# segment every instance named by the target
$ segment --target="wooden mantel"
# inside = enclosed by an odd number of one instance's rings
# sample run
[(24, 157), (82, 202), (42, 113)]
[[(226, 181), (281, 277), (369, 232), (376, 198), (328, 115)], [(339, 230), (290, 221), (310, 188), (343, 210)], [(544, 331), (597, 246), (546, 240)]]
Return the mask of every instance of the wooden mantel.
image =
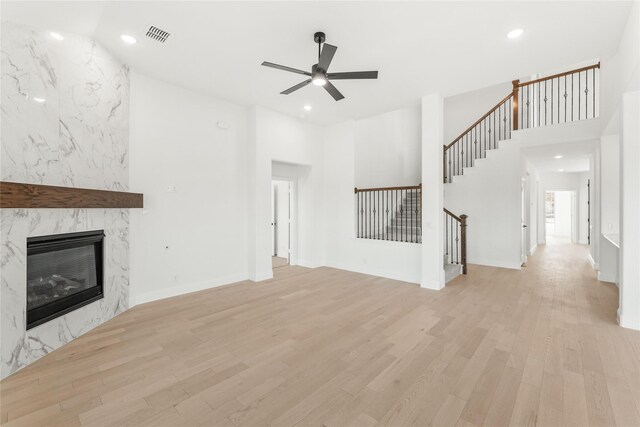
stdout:
[(83, 208), (143, 208), (143, 194), (136, 193), (65, 187), (0, 181), (0, 208), (68, 208), (72, 209)]

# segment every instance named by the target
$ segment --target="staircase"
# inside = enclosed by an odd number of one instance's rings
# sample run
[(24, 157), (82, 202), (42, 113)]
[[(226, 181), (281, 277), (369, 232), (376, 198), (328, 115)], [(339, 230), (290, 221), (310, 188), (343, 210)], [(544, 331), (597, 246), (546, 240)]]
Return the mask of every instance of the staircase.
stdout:
[[(443, 146), (443, 181), (445, 185), (445, 206), (453, 211), (464, 212), (473, 215), (473, 225), (470, 231), (470, 238), (475, 244), (469, 248), (470, 257), (475, 263), (519, 269), (520, 261), (521, 242), (514, 237), (504, 238), (504, 236), (521, 236), (521, 212), (522, 176), (520, 142), (514, 131), (549, 126), (594, 118), (599, 115), (599, 63), (589, 66), (525, 82), (513, 80), (512, 91), (465, 130), (449, 144)], [(456, 242), (456, 237), (449, 233), (447, 249), (445, 241), (445, 254)], [(449, 217), (456, 216), (449, 211)], [(466, 258), (462, 264), (466, 268)]]
[(475, 166), (476, 160), (486, 158), (489, 151), (498, 149), (500, 141), (509, 140), (514, 131), (590, 119), (599, 116), (599, 98), (598, 89), (600, 62), (593, 65), (525, 82), (514, 80), (511, 92), (443, 149), (443, 183), (452, 183), (454, 177), (464, 174), (465, 169)]
[(403, 198), (394, 213), (385, 230), (385, 236), (390, 237), (386, 240), (394, 240), (421, 243), (421, 194), (417, 192), (411, 192)]

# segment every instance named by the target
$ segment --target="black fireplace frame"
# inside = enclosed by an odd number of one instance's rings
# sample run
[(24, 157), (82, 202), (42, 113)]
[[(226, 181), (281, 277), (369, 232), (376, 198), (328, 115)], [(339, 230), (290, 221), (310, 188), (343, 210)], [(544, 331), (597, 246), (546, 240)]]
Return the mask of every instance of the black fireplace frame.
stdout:
[(105, 237), (104, 230), (60, 234), (27, 238), (27, 256), (59, 250), (94, 245), (96, 263), (96, 280), (97, 286), (92, 287), (41, 306), (28, 310), (26, 314), (27, 330), (47, 322), (103, 298), (104, 294), (103, 286), (104, 278), (104, 255), (103, 246)]

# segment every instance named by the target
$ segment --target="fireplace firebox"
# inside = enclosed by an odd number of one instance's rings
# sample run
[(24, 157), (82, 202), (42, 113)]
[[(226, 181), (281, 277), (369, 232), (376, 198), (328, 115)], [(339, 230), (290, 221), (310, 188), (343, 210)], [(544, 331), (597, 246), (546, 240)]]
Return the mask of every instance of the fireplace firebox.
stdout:
[(53, 235), (27, 238), (27, 329), (35, 327), (90, 303), (103, 298), (103, 252), (104, 230)]

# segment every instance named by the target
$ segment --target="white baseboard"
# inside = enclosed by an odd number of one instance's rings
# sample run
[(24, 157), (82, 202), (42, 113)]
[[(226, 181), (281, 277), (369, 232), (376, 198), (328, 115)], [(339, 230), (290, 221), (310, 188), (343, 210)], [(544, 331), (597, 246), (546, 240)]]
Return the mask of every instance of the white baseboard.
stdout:
[(599, 281), (613, 283), (617, 286), (616, 279), (615, 275), (604, 274), (602, 271), (599, 271), (597, 275), (597, 278)]
[(212, 280), (180, 285), (160, 290), (148, 292), (142, 294), (130, 296), (130, 309), (136, 305), (186, 294), (212, 288), (225, 285), (233, 284), (247, 280), (247, 274), (238, 274)]
[(250, 274), (247, 279), (255, 282), (258, 282), (271, 279), (273, 278), (273, 270), (267, 270), (269, 271), (265, 271), (258, 273), (254, 274), (256, 275), (252, 275)]
[(500, 260), (488, 259), (482, 259), (484, 258), (477, 259), (473, 259), (469, 258), (467, 261), (468, 264), (476, 264), (481, 265), (501, 268), (516, 269), (521, 269), (521, 262), (517, 261), (518, 262), (512, 262)]
[(596, 263), (591, 254), (592, 253), (589, 253), (588, 258), (591, 265), (596, 271), (597, 269), (598, 271), (599, 267), (598, 263)]
[(445, 280), (440, 280), (439, 282), (432, 280), (422, 280), (420, 283), (420, 287), (426, 289), (439, 291), (445, 287), (445, 286), (442, 282)]
[(620, 326), (626, 328), (636, 330), (640, 330), (640, 318), (630, 318), (630, 316), (625, 316), (623, 312), (619, 309), (618, 310), (618, 322)]
[(292, 262), (292, 265), (296, 265), (308, 268), (317, 268), (318, 266), (313, 263), (306, 260), (299, 259), (296, 264)]
[(370, 267), (355, 266), (351, 265), (334, 262), (329, 262), (325, 265), (329, 267), (349, 271), (370, 275), (382, 277), (394, 280), (402, 281), (417, 284), (421, 284), (421, 277), (407, 273), (374, 268)]
[(529, 250), (529, 254), (527, 255), (531, 256), (534, 255), (535, 251), (536, 253), (537, 248), (537, 244), (534, 244)]

